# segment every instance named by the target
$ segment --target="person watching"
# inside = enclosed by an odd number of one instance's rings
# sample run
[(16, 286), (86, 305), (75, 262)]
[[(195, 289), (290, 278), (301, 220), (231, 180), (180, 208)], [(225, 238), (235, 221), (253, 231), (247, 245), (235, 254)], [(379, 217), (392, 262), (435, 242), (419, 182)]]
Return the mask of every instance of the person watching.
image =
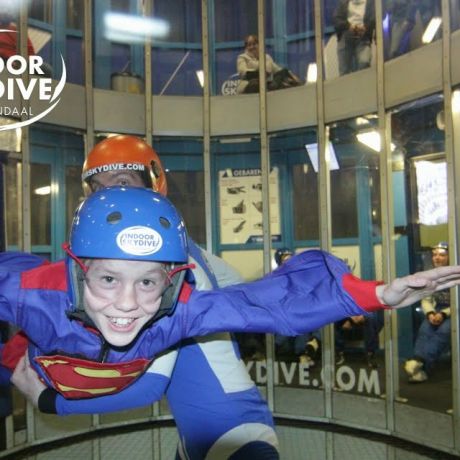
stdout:
[(334, 14), (334, 25), (337, 36), (337, 54), (338, 58), (339, 76), (369, 67), (371, 60), (371, 43), (374, 37), (375, 27), (375, 7), (374, 0), (339, 0), (337, 7)]
[[(245, 51), (237, 57), (237, 71), (240, 77), (237, 89), (237, 94), (248, 93), (258, 93), (260, 89), (259, 76), (259, 44), (257, 36), (251, 34), (246, 37), (244, 41)], [(297, 86), (301, 84), (301, 80), (289, 70), (277, 64), (269, 54), (265, 54), (265, 59), (267, 90), (269, 91)]]
[[(430, 372), (432, 372), (436, 364), (439, 360), (442, 354), (449, 350), (450, 346), (451, 322), (450, 316), (451, 312), (449, 291), (442, 291), (423, 298), (421, 304), (425, 317), (417, 333), (414, 349), (414, 357), (406, 361), (404, 365), (404, 369), (409, 378), (409, 382), (414, 383), (420, 383), (426, 381)], [(443, 267), (449, 265), (449, 248), (447, 242), (440, 242), (432, 247), (432, 263), (434, 267)]]

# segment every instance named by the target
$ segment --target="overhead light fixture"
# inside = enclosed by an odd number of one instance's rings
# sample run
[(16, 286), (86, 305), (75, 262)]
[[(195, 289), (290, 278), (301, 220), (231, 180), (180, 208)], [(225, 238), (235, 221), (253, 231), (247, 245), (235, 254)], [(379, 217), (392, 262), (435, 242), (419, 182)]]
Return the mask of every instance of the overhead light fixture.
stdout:
[(220, 138), (219, 141), (221, 144), (225, 144), (244, 143), (248, 143), (252, 141), (252, 138), (250, 137), (229, 137), (225, 138)]
[(43, 195), (41, 196), (48, 195), (51, 193), (51, 186), (42, 186), (44, 187), (40, 187), (34, 190), (34, 194), (39, 195)]
[(307, 83), (315, 83), (317, 80), (317, 64), (315, 63), (311, 63), (308, 65), (307, 72)]
[[(358, 141), (365, 145), (371, 149), (379, 153), (381, 150), (381, 141), (380, 134), (375, 130), (370, 130), (372, 131), (361, 132), (356, 135)], [(391, 151), (394, 151), (396, 147), (392, 142), (391, 145)]]
[(456, 114), (459, 114), (460, 112), (460, 90), (454, 90), (452, 94), (452, 112)]
[(440, 17), (433, 17), (430, 21), (422, 37), (422, 42), (426, 44), (431, 43), (431, 42), (436, 34), (442, 22), (442, 18)]
[[(325, 159), (327, 164), (330, 171), (339, 169), (339, 165), (333, 144), (328, 140), (325, 151)], [(304, 145), (307, 152), (309, 158), (315, 172), (317, 173), (319, 169), (319, 160), (318, 143), (312, 143)]]
[(360, 126), (369, 125), (370, 123), (370, 122), (367, 118), (363, 117), (357, 117), (356, 120), (356, 125)]
[(196, 75), (201, 87), (203, 88), (204, 86), (204, 71), (202, 70), (197, 70), (196, 73)]
[(104, 16), (104, 23), (105, 27), (104, 34), (106, 39), (117, 42), (135, 44), (145, 43), (145, 40), (149, 38), (163, 38), (168, 35), (170, 27), (168, 22), (164, 20), (150, 17), (144, 17), (135, 15), (131, 15), (119, 13), (107, 12)]

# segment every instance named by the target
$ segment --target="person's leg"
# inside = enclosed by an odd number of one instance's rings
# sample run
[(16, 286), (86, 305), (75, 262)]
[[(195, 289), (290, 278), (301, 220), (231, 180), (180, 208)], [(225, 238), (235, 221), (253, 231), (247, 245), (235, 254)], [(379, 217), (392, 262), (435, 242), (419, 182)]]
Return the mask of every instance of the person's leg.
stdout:
[(355, 50), (356, 70), (364, 69), (370, 66), (371, 58), (371, 46), (369, 40), (360, 40), (356, 42)]
[(279, 456), (277, 449), (278, 443), (270, 410), (247, 373), (244, 363), (240, 360), (236, 345), (227, 334), (216, 334), (210, 337), (188, 340), (181, 346), (167, 393), (168, 401), (178, 429), (181, 443), (178, 458), (193, 460), (230, 458), (235, 460), (245, 458), (249, 451), (252, 460), (277, 460)]
[(364, 329), (363, 333), (366, 352), (371, 353), (375, 353), (379, 348), (379, 335), (384, 323), (383, 316), (383, 312), (374, 312), (365, 318)]
[(430, 349), (431, 346), (430, 343), (434, 338), (436, 331), (436, 329), (426, 318), (422, 323), (418, 331), (414, 347), (414, 355), (415, 359), (421, 361), (430, 367), (431, 363), (429, 362), (431, 354)]
[(423, 356), (426, 371), (430, 372), (434, 368), (442, 353), (448, 350), (450, 346), (450, 337), (451, 323), (450, 318), (446, 318), (440, 326), (431, 328), (430, 333), (425, 336), (426, 340), (423, 347), (420, 347)]
[(339, 75), (344, 75), (353, 71), (353, 40), (348, 32), (344, 32), (340, 39), (337, 43), (337, 51), (338, 63)]

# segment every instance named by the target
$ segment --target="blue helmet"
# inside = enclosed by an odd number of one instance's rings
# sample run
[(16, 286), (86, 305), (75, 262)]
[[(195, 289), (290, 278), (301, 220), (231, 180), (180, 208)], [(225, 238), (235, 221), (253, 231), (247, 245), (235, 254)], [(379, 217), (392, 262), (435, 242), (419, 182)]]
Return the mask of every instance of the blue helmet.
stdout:
[(167, 198), (152, 190), (144, 188), (115, 186), (102, 189), (89, 196), (76, 210), (70, 233), (70, 244), (63, 246), (67, 253), (66, 261), (68, 278), (69, 294), (73, 307), (68, 316), (91, 325), (83, 305), (83, 285), (86, 268), (81, 259), (91, 258), (162, 262), (176, 267), (169, 273), (170, 283), (163, 293), (160, 308), (152, 320), (145, 327), (162, 317), (173, 313), (184, 280), (187, 273), (188, 252), (187, 235), (184, 223), (179, 213)]
[(277, 265), (278, 266), (282, 265), (283, 259), (287, 256), (291, 256), (294, 254), (292, 250), (286, 247), (282, 248), (280, 248), (275, 251), (274, 258)]
[(134, 187), (122, 187), (116, 186), (103, 189), (91, 195), (80, 205), (75, 214), (70, 233), (70, 251), (79, 258), (93, 258), (120, 259), (177, 263), (186, 263), (188, 259), (187, 235), (184, 223), (179, 213), (167, 198), (149, 189)]

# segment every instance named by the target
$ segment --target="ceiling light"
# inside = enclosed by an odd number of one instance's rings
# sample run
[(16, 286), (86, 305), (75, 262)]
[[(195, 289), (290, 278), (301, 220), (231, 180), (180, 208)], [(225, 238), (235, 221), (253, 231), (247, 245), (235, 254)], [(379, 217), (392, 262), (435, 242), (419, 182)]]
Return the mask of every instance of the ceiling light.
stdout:
[(204, 74), (203, 70), (197, 70), (196, 73), (196, 75), (201, 87), (203, 88), (204, 86)]
[[(361, 132), (356, 135), (358, 141), (377, 152), (381, 152), (381, 143), (380, 134), (375, 130), (370, 130), (372, 131)], [(391, 151), (395, 151), (395, 145), (391, 142)]]
[(51, 192), (51, 186), (42, 186), (44, 187), (40, 187), (34, 190), (34, 194), (39, 195), (49, 195)]
[(147, 38), (163, 38), (168, 35), (170, 26), (168, 22), (164, 20), (155, 18), (109, 12), (104, 15), (105, 34), (105, 38), (109, 40), (124, 43), (144, 43)]
[(456, 114), (460, 113), (460, 90), (454, 90), (452, 94), (452, 112)]
[(442, 18), (440, 17), (433, 17), (430, 21), (422, 37), (422, 42), (426, 44), (431, 43), (442, 22)]
[(307, 83), (315, 83), (317, 80), (317, 64), (315, 63), (311, 63), (308, 65), (307, 72)]

